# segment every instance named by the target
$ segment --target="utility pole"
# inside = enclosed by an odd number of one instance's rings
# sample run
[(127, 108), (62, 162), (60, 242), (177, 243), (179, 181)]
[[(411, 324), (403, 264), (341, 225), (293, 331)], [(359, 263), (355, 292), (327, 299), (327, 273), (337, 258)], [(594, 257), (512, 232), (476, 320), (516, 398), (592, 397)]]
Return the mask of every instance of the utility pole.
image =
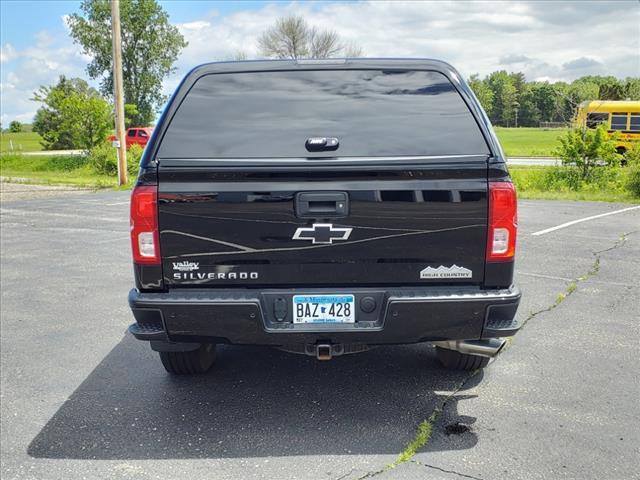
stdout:
[(126, 144), (124, 118), (124, 107), (123, 88), (121, 46), (121, 33), (119, 7), (119, 0), (111, 0), (111, 13), (113, 56), (113, 70), (115, 113), (116, 141), (114, 146), (117, 148), (118, 155), (118, 184), (119, 186), (127, 183), (127, 175)]

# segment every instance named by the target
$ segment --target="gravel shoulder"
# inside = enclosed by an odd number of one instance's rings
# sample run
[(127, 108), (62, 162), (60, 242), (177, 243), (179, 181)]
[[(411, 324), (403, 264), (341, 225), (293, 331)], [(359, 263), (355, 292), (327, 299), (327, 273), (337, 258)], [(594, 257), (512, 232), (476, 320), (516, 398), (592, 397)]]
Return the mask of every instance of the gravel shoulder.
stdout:
[(26, 183), (7, 182), (0, 176), (0, 203), (41, 198), (46, 198), (83, 194), (93, 191), (90, 189), (86, 189), (67, 186), (45, 185), (41, 185)]

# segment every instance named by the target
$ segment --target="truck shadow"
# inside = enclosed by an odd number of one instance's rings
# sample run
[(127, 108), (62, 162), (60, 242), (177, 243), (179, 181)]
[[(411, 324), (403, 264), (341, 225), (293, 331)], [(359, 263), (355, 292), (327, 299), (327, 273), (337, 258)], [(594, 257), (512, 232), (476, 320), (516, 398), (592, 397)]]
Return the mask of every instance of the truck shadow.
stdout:
[[(417, 425), (442, 403), (448, 392), (466, 378), (465, 373), (444, 371), (437, 363), (433, 349), (427, 345), (380, 347), (365, 353), (337, 358), (329, 362), (319, 362), (311, 358), (259, 347), (220, 347), (217, 366), (208, 374), (198, 377), (172, 377), (165, 373), (156, 354), (127, 335), (103, 360), (59, 409), (29, 445), (28, 454), (35, 458), (97, 459), (229, 458), (326, 454), (397, 454), (415, 434)], [(475, 433), (468, 432), (464, 442), (448, 448), (471, 448), (478, 442)], [(454, 415), (457, 401), (447, 402), (448, 416)], [(471, 387), (482, 379), (479, 373), (465, 387)]]

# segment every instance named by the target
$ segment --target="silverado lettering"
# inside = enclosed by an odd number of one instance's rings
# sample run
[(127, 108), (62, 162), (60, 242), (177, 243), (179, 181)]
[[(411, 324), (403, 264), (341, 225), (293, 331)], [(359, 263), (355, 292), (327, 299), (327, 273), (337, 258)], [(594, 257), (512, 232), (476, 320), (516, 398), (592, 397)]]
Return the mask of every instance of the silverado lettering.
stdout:
[(257, 272), (212, 272), (208, 273), (200, 272), (189, 272), (187, 273), (174, 273), (173, 276), (174, 280), (201, 280), (205, 279), (214, 280), (222, 280), (226, 279), (231, 280), (237, 280), (235, 279), (245, 280), (249, 279), (254, 280), (258, 279), (259, 275)]

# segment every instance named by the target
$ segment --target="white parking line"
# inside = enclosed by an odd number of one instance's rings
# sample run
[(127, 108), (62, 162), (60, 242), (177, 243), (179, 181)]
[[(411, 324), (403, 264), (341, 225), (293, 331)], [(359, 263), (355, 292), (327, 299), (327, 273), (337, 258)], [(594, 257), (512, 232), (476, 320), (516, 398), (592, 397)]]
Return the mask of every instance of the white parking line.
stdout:
[(633, 210), (640, 209), (640, 206), (634, 206), (614, 211), (592, 216), (579, 219), (564, 223), (556, 226), (532, 233), (531, 236), (538, 236), (558, 230), (564, 228), (580, 223), (603, 217), (617, 214)]

